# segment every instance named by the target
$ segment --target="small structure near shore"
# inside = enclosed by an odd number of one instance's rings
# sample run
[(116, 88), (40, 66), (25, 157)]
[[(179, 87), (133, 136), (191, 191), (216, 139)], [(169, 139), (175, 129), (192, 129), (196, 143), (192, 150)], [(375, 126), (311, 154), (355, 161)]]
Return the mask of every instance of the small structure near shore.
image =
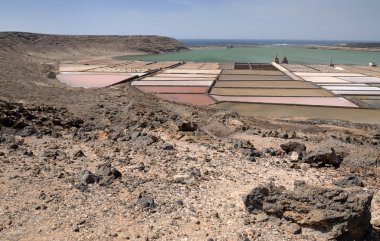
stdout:
[(377, 67), (377, 64), (373, 62), (370, 62), (369, 65), (371, 67)]
[(284, 56), (281, 63), (284, 64), (288, 64), (288, 60), (286, 56)]
[(278, 64), (280, 63), (277, 52), (276, 54), (276, 58), (275, 56), (274, 62)]
[(335, 67), (334, 66), (332, 59), (333, 58), (331, 58), (329, 66), (331, 67)]

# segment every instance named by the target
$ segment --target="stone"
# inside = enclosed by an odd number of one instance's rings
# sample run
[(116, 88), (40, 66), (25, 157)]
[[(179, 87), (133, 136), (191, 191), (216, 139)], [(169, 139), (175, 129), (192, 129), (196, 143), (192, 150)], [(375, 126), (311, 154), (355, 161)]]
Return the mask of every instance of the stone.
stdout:
[(192, 169), (190, 174), (192, 175), (190, 176), (196, 177), (200, 177), (201, 176), (201, 172), (199, 168), (194, 168)]
[(100, 178), (96, 175), (87, 170), (83, 171), (78, 175), (78, 177), (79, 181), (84, 184), (91, 184), (99, 182)]
[(37, 133), (37, 131), (34, 127), (30, 126), (27, 126), (25, 127), (17, 133), (22, 137), (24, 137), (31, 136), (36, 133)]
[(331, 183), (333, 184), (340, 187), (344, 188), (355, 187), (355, 186), (359, 187), (363, 187), (365, 186), (361, 178), (355, 175), (351, 175), (349, 176), (341, 179), (335, 180)]
[(298, 164), (294, 163), (292, 163), (290, 167), (291, 168), (297, 170), (301, 170), (301, 168)]
[(34, 154), (32, 151), (28, 150), (24, 152), (24, 155), (27, 156), (31, 157), (35, 155)]
[(99, 185), (102, 186), (107, 186), (111, 184), (112, 184), (113, 180), (117, 179), (122, 177), (122, 176), (121, 172), (116, 169), (112, 167), (111, 163), (107, 163), (99, 165), (98, 164), (95, 174), (99, 179)]
[(75, 232), (79, 232), (80, 230), (80, 229), (78, 225), (74, 225), (72, 228), (73, 231)]
[(298, 152), (294, 151), (293, 151), (290, 156), (290, 159), (292, 162), (296, 162), (301, 159), (300, 156), (300, 155)]
[(198, 125), (195, 123), (189, 121), (185, 121), (178, 125), (178, 130), (184, 132), (193, 132), (197, 130), (198, 129)]
[(374, 218), (372, 221), (373, 226), (379, 229), (380, 229), (380, 217), (376, 217), (378, 218)]
[(282, 144), (280, 145), (281, 149), (287, 154), (293, 153), (294, 152), (298, 153), (299, 157), (299, 159), (302, 159), (306, 151), (306, 146), (304, 144), (297, 142), (288, 142), (284, 144)]
[(168, 143), (164, 143), (166, 144), (163, 144), (161, 148), (164, 150), (174, 150), (174, 146)]
[(39, 199), (44, 200), (46, 199), (47, 195), (43, 192), (41, 192), (39, 196)]
[(149, 146), (156, 142), (157, 140), (157, 139), (151, 136), (143, 135), (141, 135), (137, 137), (135, 141), (135, 144), (139, 146)]
[(291, 234), (293, 235), (297, 235), (302, 233), (302, 230), (300, 226), (295, 223), (290, 223), (290, 224), (285, 226), (286, 231)]
[(74, 157), (80, 158), (81, 157), (86, 157), (86, 156), (82, 150), (78, 150), (74, 155)]
[(343, 155), (341, 154), (336, 153), (334, 149), (332, 148), (331, 147), (331, 151), (323, 150), (318, 150), (314, 152), (311, 152), (305, 157), (304, 162), (309, 164), (314, 167), (327, 167), (332, 166), (338, 168), (341, 164), (343, 161)]
[(42, 209), (40, 208), (42, 207), (38, 204), (34, 204), (36, 205), (33, 205), (33, 209), (38, 210)]
[(335, 187), (313, 187), (300, 182), (296, 184), (294, 190), (287, 190), (283, 187), (277, 187), (272, 184), (268, 186), (259, 186), (255, 188), (248, 194), (243, 197), (243, 201), (248, 212), (253, 213), (263, 212), (269, 215), (279, 218), (291, 221), (302, 227), (304, 226), (321, 232), (325, 239), (350, 240), (363, 240), (370, 231), (372, 227), (371, 223), (371, 210), (370, 210), (373, 194), (370, 192), (357, 188), (346, 189)]
[(138, 199), (138, 204), (143, 208), (151, 209), (155, 207), (156, 205), (153, 197), (149, 194), (145, 192), (141, 192)]
[(253, 213), (258, 210), (260, 210), (262, 209), (265, 198), (269, 195), (269, 189), (265, 187), (260, 185), (252, 190), (249, 194), (243, 196), (243, 201), (247, 210), (249, 213)]
[(248, 148), (250, 149), (241, 149), (242, 154), (248, 159), (252, 158), (255, 159), (255, 157), (259, 157), (258, 158), (263, 156), (263, 153), (262, 152), (257, 150), (253, 148)]
[(65, 152), (58, 149), (49, 149), (44, 151), (43, 156), (46, 157), (54, 159), (62, 159), (66, 157), (66, 153)]
[(9, 149), (13, 150), (17, 150), (19, 147), (19, 145), (15, 143), (13, 145), (12, 143), (9, 147)]
[(73, 186), (81, 192), (86, 192), (88, 187), (87, 186), (87, 185), (81, 182), (81, 183), (76, 184)]
[(277, 151), (272, 147), (265, 149), (265, 153), (270, 154), (272, 156), (276, 156), (277, 155)]

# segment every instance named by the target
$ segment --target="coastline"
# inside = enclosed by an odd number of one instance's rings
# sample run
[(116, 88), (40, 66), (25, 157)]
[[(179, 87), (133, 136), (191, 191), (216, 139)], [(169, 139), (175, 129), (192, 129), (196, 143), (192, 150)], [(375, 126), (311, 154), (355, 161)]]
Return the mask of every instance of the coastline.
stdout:
[[(345, 46), (341, 45), (340, 46), (334, 45), (259, 45), (255, 44), (257, 45), (234, 45), (234, 48), (245, 48), (266, 47), (282, 47), (297, 48), (314, 49), (335, 50), (340, 50), (359, 51), (376, 52), (380, 52), (380, 45), (379, 43), (379, 47), (357, 47), (346, 45)], [(226, 48), (225, 46), (219, 45), (215, 45), (191, 46), (187, 45), (187, 47), (191, 50), (213, 49), (219, 49)]]

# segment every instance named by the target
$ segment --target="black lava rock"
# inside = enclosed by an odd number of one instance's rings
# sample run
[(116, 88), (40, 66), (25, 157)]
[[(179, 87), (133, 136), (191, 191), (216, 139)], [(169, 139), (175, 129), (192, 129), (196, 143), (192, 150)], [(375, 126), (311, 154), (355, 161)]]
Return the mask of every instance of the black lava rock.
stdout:
[(141, 193), (140, 193), (138, 200), (138, 204), (143, 208), (153, 209), (156, 205), (153, 197), (149, 194), (145, 192)]
[(193, 132), (197, 130), (198, 129), (198, 125), (196, 123), (190, 122), (182, 122), (179, 126), (178, 124), (178, 129), (179, 131), (188, 132)]

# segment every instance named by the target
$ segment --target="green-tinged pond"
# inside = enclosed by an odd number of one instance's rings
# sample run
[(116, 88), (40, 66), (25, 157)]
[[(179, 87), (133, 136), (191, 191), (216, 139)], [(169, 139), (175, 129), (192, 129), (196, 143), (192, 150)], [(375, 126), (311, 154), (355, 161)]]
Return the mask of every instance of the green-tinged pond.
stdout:
[(116, 57), (116, 59), (123, 60), (161, 61), (185, 61), (208, 62), (240, 62), (263, 63), (267, 63), (272, 62), (277, 52), (281, 60), (282, 56), (286, 55), (290, 63), (299, 64), (329, 64), (331, 57), (334, 63), (347, 64), (359, 64), (366, 65), (370, 62), (374, 62), (380, 64), (380, 52), (341, 50), (335, 50), (315, 49), (292, 47), (270, 47), (264, 46), (262, 47), (238, 48), (226, 49), (228, 48), (214, 48), (194, 50), (190, 51), (166, 54), (144, 55), (132, 56), (122, 56)]

